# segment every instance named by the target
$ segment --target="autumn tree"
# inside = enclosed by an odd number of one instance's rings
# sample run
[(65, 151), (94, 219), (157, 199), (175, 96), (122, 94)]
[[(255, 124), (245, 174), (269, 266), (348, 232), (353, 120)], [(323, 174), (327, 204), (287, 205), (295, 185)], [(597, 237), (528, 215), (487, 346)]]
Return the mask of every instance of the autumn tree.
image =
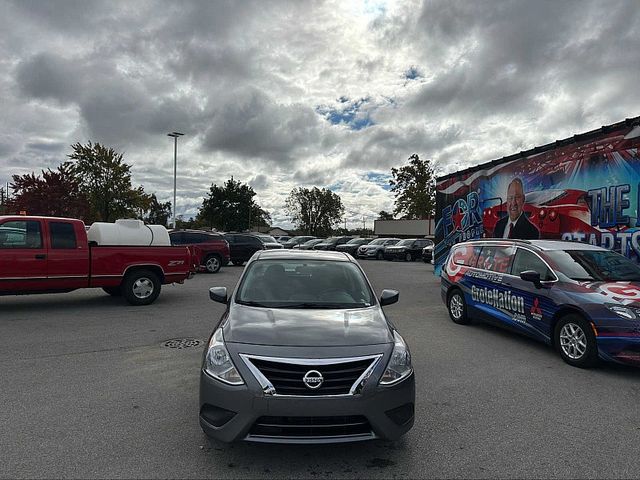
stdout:
[(254, 200), (256, 194), (250, 186), (237, 181), (232, 177), (222, 186), (213, 184), (198, 213), (197, 222), (219, 230), (228, 231), (238, 231), (249, 230), (253, 227), (267, 225), (271, 219), (269, 213), (262, 209)]
[(401, 216), (407, 219), (426, 219), (434, 216), (435, 204), (435, 178), (433, 166), (429, 160), (421, 160), (417, 154), (409, 156), (409, 164), (398, 168), (391, 168), (393, 178), (390, 182), (391, 190), (395, 195), (394, 215)]
[(392, 220), (394, 219), (393, 214), (388, 212), (384, 210), (381, 210), (378, 214), (378, 220)]
[(96, 221), (112, 222), (119, 218), (138, 217), (140, 211), (145, 211), (151, 200), (142, 187), (133, 188), (131, 181), (131, 166), (123, 162), (123, 154), (117, 152), (112, 148), (108, 148), (98, 143), (88, 142), (87, 146), (79, 143), (72, 145), (73, 153), (67, 156), (72, 160), (65, 163), (65, 168), (69, 168), (70, 173), (79, 181), (79, 190), (87, 199), (89, 206), (89, 213), (85, 223)]
[(143, 219), (146, 223), (150, 224), (167, 226), (169, 217), (170, 217), (172, 212), (171, 207), (171, 202), (160, 203), (154, 193), (148, 196), (149, 200), (148, 205), (143, 214)]
[(55, 171), (50, 169), (42, 170), (41, 176), (34, 173), (22, 175), (13, 175), (11, 185), (14, 195), (6, 202), (7, 212), (16, 213), (24, 211), (31, 215), (69, 217), (85, 219), (89, 212), (89, 208), (86, 196), (81, 192), (79, 179), (72, 174), (68, 165), (62, 164)]
[(321, 236), (329, 235), (335, 225), (341, 221), (345, 210), (341, 200), (340, 196), (329, 190), (324, 188), (313, 187), (312, 189), (299, 187), (293, 189), (286, 201), (285, 208), (287, 212), (298, 229), (310, 235)]

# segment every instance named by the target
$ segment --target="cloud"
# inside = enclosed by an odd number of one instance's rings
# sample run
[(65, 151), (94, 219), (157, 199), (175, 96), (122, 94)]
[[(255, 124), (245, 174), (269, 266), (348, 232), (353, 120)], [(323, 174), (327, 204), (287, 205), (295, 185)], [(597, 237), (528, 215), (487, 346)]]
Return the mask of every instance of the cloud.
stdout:
[(173, 142), (165, 133), (176, 130), (186, 133), (178, 143), (178, 213), (195, 214), (212, 183), (222, 184), (231, 176), (253, 187), (261, 204), (281, 226), (288, 223), (283, 203), (293, 187), (338, 185), (350, 219), (392, 209), (393, 195), (385, 189), (384, 176), (415, 153), (435, 161), (438, 171), (448, 173), (640, 114), (640, 96), (636, 95), (640, 54), (640, 11), (636, 3), (622, 0), (561, 2), (420, 0), (351, 2), (188, 1), (177, 4), (168, 2), (42, 1), (0, 1), (0, 95), (3, 105), (0, 129), (0, 184), (17, 174), (58, 167), (74, 142), (99, 141), (122, 151), (132, 168), (133, 180), (165, 202), (173, 199)]

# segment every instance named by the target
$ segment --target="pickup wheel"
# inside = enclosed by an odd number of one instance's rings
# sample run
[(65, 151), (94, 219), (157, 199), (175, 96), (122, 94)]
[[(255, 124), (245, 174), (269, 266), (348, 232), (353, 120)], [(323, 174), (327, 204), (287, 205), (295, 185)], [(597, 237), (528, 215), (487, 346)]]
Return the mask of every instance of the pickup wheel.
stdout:
[(222, 262), (221, 261), (220, 257), (217, 255), (209, 255), (205, 260), (204, 265), (208, 273), (216, 273), (220, 270)]
[(103, 291), (112, 296), (120, 296), (122, 295), (122, 291), (121, 287), (117, 286), (119, 287), (103, 287)]
[(140, 269), (127, 274), (123, 282), (122, 287), (123, 294), (126, 300), (132, 305), (147, 305), (153, 303), (159, 295), (161, 288), (161, 284), (157, 274), (149, 270)]

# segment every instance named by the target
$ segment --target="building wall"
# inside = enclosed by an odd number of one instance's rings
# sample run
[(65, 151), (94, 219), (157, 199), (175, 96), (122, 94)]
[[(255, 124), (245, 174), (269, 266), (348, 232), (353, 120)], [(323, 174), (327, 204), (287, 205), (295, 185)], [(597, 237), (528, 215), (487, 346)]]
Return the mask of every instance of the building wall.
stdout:
[(390, 236), (419, 237), (430, 236), (434, 235), (435, 230), (434, 219), (429, 220), (374, 220), (374, 233), (378, 236)]

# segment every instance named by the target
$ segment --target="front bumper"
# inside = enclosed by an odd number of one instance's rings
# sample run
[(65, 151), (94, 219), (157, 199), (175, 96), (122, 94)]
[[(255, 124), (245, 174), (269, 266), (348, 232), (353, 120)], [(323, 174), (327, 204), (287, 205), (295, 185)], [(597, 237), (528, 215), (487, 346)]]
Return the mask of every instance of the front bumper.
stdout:
[(385, 250), (384, 255), (385, 260), (397, 260), (395, 259), (404, 260), (405, 257), (407, 252), (408, 251), (394, 251), (390, 252)]
[(357, 253), (357, 257), (360, 258), (375, 258), (377, 254), (377, 250), (370, 250), (362, 251), (358, 250)]
[(617, 363), (636, 366), (640, 367), (640, 333), (630, 334), (622, 336), (598, 336), (597, 341), (598, 351), (600, 358)]
[[(378, 386), (377, 381), (379, 374), (374, 373), (361, 393), (352, 395), (326, 396), (286, 396), (264, 394), (254, 378), (249, 378), (247, 372), (241, 368), (245, 384), (240, 386), (227, 385), (211, 377), (202, 370), (200, 380), (200, 425), (208, 436), (226, 442), (241, 440), (274, 443), (301, 443), (306, 444), (351, 442), (380, 438), (395, 440), (407, 432), (414, 424), (415, 378), (413, 373), (398, 384), (386, 387)], [(382, 366), (386, 366), (386, 357)]]

